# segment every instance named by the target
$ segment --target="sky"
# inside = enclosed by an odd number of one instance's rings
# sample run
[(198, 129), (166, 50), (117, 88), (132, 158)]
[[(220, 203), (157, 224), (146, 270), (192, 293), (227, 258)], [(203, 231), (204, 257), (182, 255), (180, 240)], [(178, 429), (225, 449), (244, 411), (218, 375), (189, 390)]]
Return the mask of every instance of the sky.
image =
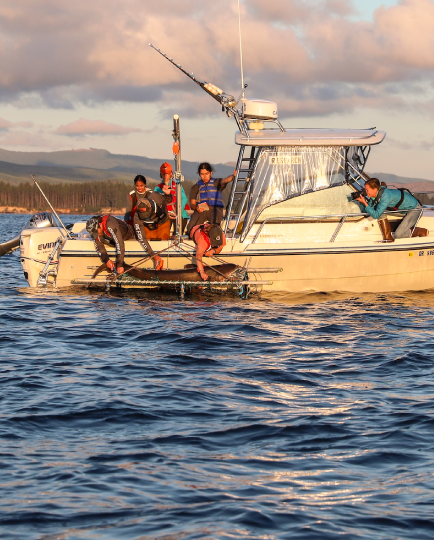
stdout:
[[(236, 125), (204, 91), (148, 45), (152, 43), (202, 81), (211, 82), (238, 98), (241, 88), (238, 18), (238, 0), (107, 0), (1, 0), (0, 11), (0, 148), (17, 151), (48, 151), (97, 148), (120, 154), (131, 154), (171, 161), (173, 113), (180, 115), (182, 158), (190, 161), (218, 163), (235, 162), (239, 151), (234, 142)], [(244, 83), (248, 84), (245, 97), (276, 101), (283, 127), (377, 128), (388, 132), (385, 141), (372, 149), (366, 170), (434, 180), (434, 0), (240, 0)]]

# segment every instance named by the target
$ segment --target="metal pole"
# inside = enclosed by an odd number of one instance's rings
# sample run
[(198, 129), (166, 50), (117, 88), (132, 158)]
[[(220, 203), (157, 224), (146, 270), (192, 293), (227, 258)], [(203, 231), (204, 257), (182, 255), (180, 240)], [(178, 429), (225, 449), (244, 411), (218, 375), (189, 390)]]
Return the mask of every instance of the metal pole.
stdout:
[(38, 188), (48, 204), (60, 223), (65, 231), (69, 239), (72, 239), (72, 236), (68, 230), (65, 226), (55, 210), (48, 199), (39, 185), (36, 180), (36, 176), (32, 175), (31, 176), (35, 184)]
[(181, 169), (181, 151), (180, 128), (179, 117), (176, 113), (173, 118), (174, 125), (173, 134), (174, 143), (173, 146), (173, 151), (175, 163), (176, 200), (176, 233), (180, 243), (182, 240), (182, 207), (182, 183), (184, 180)]
[(240, 0), (238, 0), (238, 16), (239, 36), (240, 60), (241, 77), (242, 97), (243, 99), (244, 97), (244, 92), (245, 88), (244, 84), (243, 63), (242, 48), (241, 27), (240, 3)]

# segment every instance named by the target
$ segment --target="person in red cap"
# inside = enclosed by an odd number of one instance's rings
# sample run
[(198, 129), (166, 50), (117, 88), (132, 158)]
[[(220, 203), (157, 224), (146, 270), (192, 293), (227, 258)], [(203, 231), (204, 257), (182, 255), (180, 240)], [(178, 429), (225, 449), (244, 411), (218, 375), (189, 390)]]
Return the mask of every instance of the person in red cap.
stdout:
[[(154, 191), (160, 193), (165, 193), (165, 186), (169, 189), (172, 196), (172, 203), (167, 204), (167, 208), (174, 232), (176, 229), (176, 210), (177, 206), (176, 201), (176, 183), (173, 179), (173, 173), (172, 166), (166, 162), (160, 166), (160, 177), (163, 181), (155, 187)], [(187, 197), (181, 184), (181, 196), (182, 218), (182, 228), (181, 235), (184, 230), (189, 218), (188, 210), (190, 210)]]

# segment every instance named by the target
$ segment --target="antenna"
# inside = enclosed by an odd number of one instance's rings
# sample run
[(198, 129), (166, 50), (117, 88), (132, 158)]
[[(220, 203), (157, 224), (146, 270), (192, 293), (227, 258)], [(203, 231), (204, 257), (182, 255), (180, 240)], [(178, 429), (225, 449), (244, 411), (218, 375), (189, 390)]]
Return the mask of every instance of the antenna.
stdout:
[(242, 46), (241, 29), (240, 5), (240, 0), (238, 0), (238, 12), (239, 32), (239, 36), (240, 56), (240, 60), (241, 78), (242, 94), (242, 98), (244, 98), (244, 93), (245, 87), (244, 83), (243, 66)]

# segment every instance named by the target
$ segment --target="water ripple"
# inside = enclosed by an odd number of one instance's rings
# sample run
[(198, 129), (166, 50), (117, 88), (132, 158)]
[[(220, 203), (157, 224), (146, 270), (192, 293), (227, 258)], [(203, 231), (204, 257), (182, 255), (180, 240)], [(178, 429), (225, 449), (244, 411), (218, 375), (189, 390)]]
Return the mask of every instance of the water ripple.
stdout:
[[(331, 540), (431, 540), (434, 536), (432, 497), (434, 486), (434, 399), (432, 342), (433, 341), (434, 292), (380, 295), (328, 294), (270, 295), (244, 300), (195, 294), (182, 301), (175, 295), (134, 291), (35, 291), (27, 289), (16, 253), (0, 259), (5, 277), (0, 285), (1, 392), (0, 397), (0, 527), (2, 540), (75, 540), (95, 538), (102, 540), (282, 539)], [(4, 241), (16, 234), (28, 217), (0, 215)]]

